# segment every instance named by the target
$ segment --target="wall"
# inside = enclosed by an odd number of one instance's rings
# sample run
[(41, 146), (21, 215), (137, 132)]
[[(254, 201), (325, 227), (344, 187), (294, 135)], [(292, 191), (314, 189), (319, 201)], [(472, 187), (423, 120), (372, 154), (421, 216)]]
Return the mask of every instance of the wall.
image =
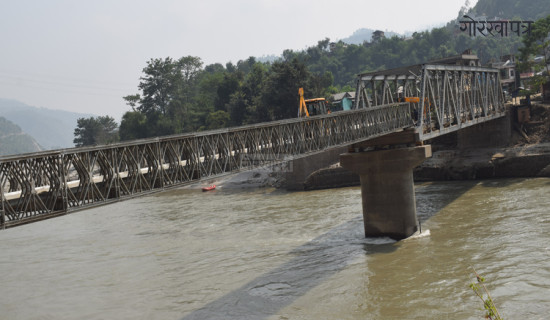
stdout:
[(499, 147), (506, 146), (509, 142), (511, 137), (512, 131), (511, 132), (512, 125), (509, 111), (506, 116), (491, 121), (485, 122), (462, 129), (457, 132), (457, 148), (460, 150), (475, 148), (494, 147)]
[(347, 146), (339, 146), (303, 156), (289, 161), (288, 168), (289, 169), (286, 173), (285, 178), (285, 186), (287, 190), (296, 191), (305, 190), (305, 181), (310, 174), (320, 169), (329, 167), (331, 165), (339, 162), (339, 155), (343, 153), (347, 152)]

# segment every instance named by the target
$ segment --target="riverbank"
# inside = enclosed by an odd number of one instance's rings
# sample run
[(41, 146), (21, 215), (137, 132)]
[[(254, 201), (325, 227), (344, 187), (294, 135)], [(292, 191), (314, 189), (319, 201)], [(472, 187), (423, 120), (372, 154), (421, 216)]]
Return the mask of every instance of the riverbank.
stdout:
[[(455, 150), (443, 150), (434, 152), (432, 158), (428, 159), (421, 165), (414, 170), (414, 181), (434, 181), (469, 180), (521, 177), (550, 177), (550, 143), (542, 143), (502, 148), (492, 148), (474, 149), (461, 151)], [(319, 170), (310, 175), (305, 183), (306, 190), (312, 190), (351, 186), (356, 186), (360, 184), (358, 175), (344, 169), (337, 164), (330, 168)]]

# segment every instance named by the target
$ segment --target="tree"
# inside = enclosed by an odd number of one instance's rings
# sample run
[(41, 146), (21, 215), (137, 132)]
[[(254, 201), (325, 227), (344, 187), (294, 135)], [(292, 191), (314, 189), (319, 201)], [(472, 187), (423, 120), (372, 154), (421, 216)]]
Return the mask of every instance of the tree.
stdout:
[(200, 58), (191, 56), (187, 56), (181, 58), (177, 61), (176, 66), (178, 74), (178, 80), (181, 80), (181, 83), (175, 83), (180, 85), (179, 90), (179, 99), (183, 101), (184, 104), (188, 104), (192, 103), (195, 93), (197, 82), (197, 78), (201, 70), (202, 66), (202, 62)]
[(323, 75), (317, 74), (312, 74), (309, 80), (308, 87), (310, 88), (312, 97), (325, 97), (327, 94), (327, 89), (332, 86), (333, 80), (333, 76), (330, 71), (326, 71)]
[[(129, 114), (124, 127), (124, 138), (143, 136), (135, 131), (138, 127), (143, 131), (146, 127), (145, 135), (149, 137), (183, 132), (192, 130), (196, 127), (191, 120), (191, 116), (197, 113), (195, 101), (198, 90), (198, 81), (202, 66), (201, 58), (190, 56), (186, 56), (176, 60), (169, 57), (162, 59), (151, 59), (143, 70), (144, 75), (140, 79), (139, 87), (141, 94), (130, 95), (123, 97), (131, 108), (145, 116), (139, 119), (133, 114)], [(218, 67), (214, 66), (214, 70)], [(141, 123), (144, 119), (145, 123)]]
[(182, 79), (176, 64), (170, 57), (163, 59), (152, 59), (147, 62), (147, 66), (143, 70), (144, 76), (141, 77), (138, 87), (143, 93), (140, 95), (131, 95), (124, 97), (128, 104), (133, 107), (135, 106), (137, 110), (145, 114), (150, 114), (157, 111), (165, 114), (169, 104), (175, 96), (177, 91), (177, 87)]
[(242, 125), (245, 120), (247, 111), (247, 107), (248, 103), (245, 94), (239, 90), (231, 95), (230, 101), (227, 105), (229, 114), (230, 122), (231, 126), (237, 126)]
[(209, 114), (206, 119), (207, 130), (208, 129), (210, 130), (223, 128), (227, 127), (227, 125), (229, 121), (229, 115), (226, 111), (220, 110), (219, 110)]
[(231, 96), (234, 93), (240, 88), (240, 83), (242, 79), (242, 73), (237, 71), (233, 73), (225, 73), (222, 82), (218, 84), (217, 93), (217, 97), (215, 101), (215, 106), (216, 110), (222, 110), (227, 111), (227, 104), (230, 102)]
[(108, 116), (98, 116), (100, 117), (79, 118), (77, 121), (77, 127), (74, 131), (74, 135), (75, 137), (73, 141), (77, 147), (112, 143), (119, 140), (118, 129), (118, 125), (112, 117)]
[(140, 139), (148, 137), (147, 127), (146, 120), (147, 120), (145, 115), (141, 113), (136, 111), (127, 112), (123, 115), (120, 126), (119, 134), (122, 141)]
[[(521, 62), (519, 67), (521, 71), (531, 70), (535, 70), (535, 76), (528, 82), (535, 91), (549, 80), (550, 74), (548, 67), (548, 57), (550, 54), (550, 15), (545, 18), (537, 20), (532, 27), (531, 33), (524, 36), (523, 41), (524, 47), (519, 49), (521, 54)], [(534, 56), (542, 56), (543, 65), (539, 62), (530, 59)]]
[(246, 113), (242, 124), (248, 124), (269, 121), (270, 117), (268, 109), (262, 101), (262, 95), (264, 91), (264, 87), (268, 76), (269, 69), (266, 64), (256, 63), (250, 72), (246, 77), (242, 86), (242, 91), (244, 95), (244, 100), (246, 103)]
[[(298, 89), (307, 85), (309, 81), (310, 74), (305, 64), (294, 57), (291, 61), (281, 61), (273, 63), (270, 74), (267, 79), (262, 101), (269, 109), (271, 114), (274, 119), (280, 119), (296, 117), (299, 102)], [(309, 93), (306, 87), (305, 89), (307, 95)]]

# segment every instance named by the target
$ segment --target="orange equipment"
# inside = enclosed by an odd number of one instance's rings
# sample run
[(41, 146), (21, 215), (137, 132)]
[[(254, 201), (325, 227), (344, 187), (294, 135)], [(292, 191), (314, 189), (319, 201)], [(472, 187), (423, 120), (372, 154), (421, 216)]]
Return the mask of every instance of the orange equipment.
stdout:
[(329, 113), (329, 109), (327, 106), (327, 102), (325, 98), (304, 99), (304, 93), (303, 88), (299, 88), (300, 102), (299, 112), (298, 113), (298, 117), (307, 117), (311, 116), (327, 114)]
[(299, 108), (298, 117), (309, 117), (309, 113), (307, 109), (306, 103), (304, 99), (304, 92), (303, 88), (299, 88), (300, 103)]

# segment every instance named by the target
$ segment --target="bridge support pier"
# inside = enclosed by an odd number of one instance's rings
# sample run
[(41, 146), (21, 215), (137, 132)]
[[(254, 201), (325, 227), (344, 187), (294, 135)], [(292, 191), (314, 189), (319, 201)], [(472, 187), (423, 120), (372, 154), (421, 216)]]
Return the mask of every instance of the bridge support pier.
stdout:
[(413, 178), (412, 170), (426, 159), (431, 156), (431, 145), (356, 153), (345, 153), (340, 156), (340, 162), (343, 167), (360, 175), (365, 235), (367, 237), (379, 237), (386, 236), (398, 240), (411, 236), (418, 228)]

